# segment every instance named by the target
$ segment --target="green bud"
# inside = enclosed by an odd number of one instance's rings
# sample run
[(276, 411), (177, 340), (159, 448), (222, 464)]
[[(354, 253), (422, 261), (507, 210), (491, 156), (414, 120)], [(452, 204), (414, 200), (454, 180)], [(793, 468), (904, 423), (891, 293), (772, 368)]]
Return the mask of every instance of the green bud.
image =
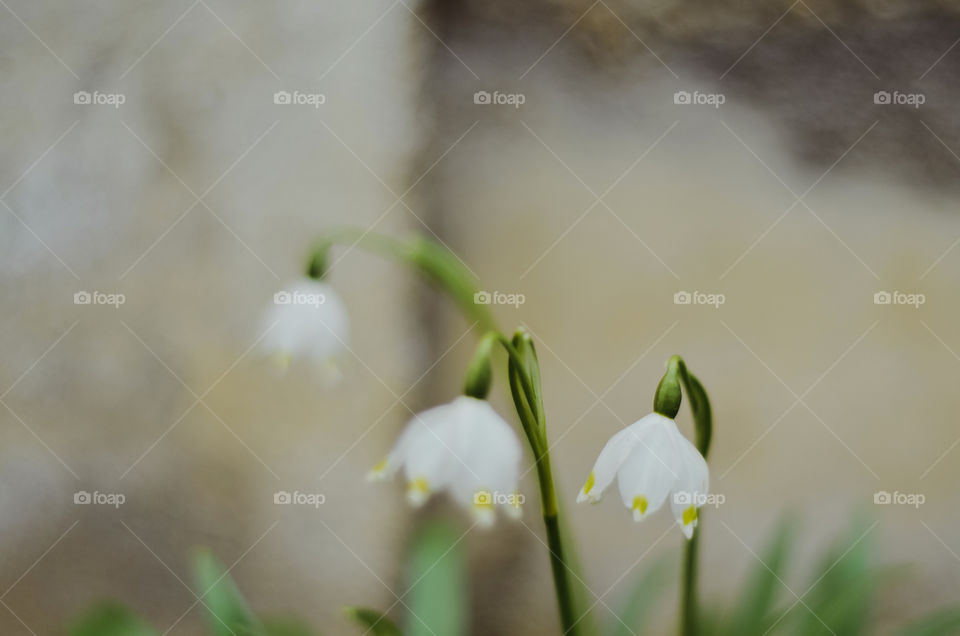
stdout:
[(682, 360), (677, 356), (673, 356), (668, 363), (667, 371), (659, 383), (654, 398), (654, 412), (673, 419), (678, 415), (682, 399), (681, 384), (681, 370)]
[(307, 268), (307, 276), (312, 279), (320, 280), (325, 276), (327, 268), (327, 258), (330, 246), (329, 244), (323, 243), (315, 248), (311, 254)]
[(490, 359), (493, 345), (496, 341), (497, 336), (496, 332), (489, 332), (483, 337), (478, 345), (474, 356), (468, 368), (465, 384), (464, 394), (478, 399), (486, 399), (492, 384), (492, 367)]

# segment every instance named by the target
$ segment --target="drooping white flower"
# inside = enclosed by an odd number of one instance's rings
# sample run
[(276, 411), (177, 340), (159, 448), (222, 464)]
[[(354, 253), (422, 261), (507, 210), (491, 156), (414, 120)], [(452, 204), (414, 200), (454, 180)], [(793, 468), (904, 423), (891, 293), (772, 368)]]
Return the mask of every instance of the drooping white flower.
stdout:
[(350, 325), (345, 305), (332, 286), (320, 280), (305, 278), (296, 281), (285, 289), (274, 294), (273, 303), (265, 312), (263, 328), (266, 332), (261, 342), (261, 348), (271, 356), (281, 370), (285, 371), (295, 359), (303, 359), (320, 365), (323, 371), (335, 376), (337, 372), (336, 362), (339, 355), (347, 348), (350, 336)]
[(410, 421), (386, 459), (376, 466), (368, 476), (372, 479), (390, 478), (402, 468), (408, 484), (407, 499), (413, 505), (420, 506), (435, 492), (446, 491), (459, 504), (469, 509), (480, 526), (490, 526), (494, 520), (494, 505), (499, 505), (511, 516), (520, 516), (523, 498), (517, 490), (522, 452), (521, 443), (513, 429), (495, 411), (487, 401), (461, 395), (450, 403), (434, 407), (418, 414)]
[(603, 492), (616, 477), (624, 505), (633, 511), (634, 520), (639, 521), (660, 508), (669, 496), (671, 509), (686, 538), (690, 538), (697, 524), (698, 508), (702, 505), (709, 490), (709, 471), (705, 460), (693, 444), (679, 432), (674, 420), (653, 412), (615, 434), (604, 446), (576, 501), (599, 501)]

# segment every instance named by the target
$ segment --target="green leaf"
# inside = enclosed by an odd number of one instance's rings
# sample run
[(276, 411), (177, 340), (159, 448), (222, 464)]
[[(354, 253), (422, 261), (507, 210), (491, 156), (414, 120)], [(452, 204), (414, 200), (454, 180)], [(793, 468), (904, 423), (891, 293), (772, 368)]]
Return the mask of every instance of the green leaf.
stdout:
[(897, 632), (897, 636), (943, 636), (960, 634), (960, 607), (955, 606), (940, 610), (914, 621)]
[(269, 636), (316, 636), (312, 628), (300, 619), (291, 617), (264, 617), (262, 620), (265, 632)]
[(267, 633), (257, 617), (251, 611), (236, 585), (227, 572), (226, 568), (207, 550), (198, 550), (193, 559), (193, 567), (194, 579), (203, 603), (207, 610), (211, 631), (218, 636), (267, 636)]
[(393, 621), (383, 614), (375, 610), (361, 607), (345, 607), (344, 612), (349, 618), (363, 627), (374, 636), (403, 636), (403, 634), (397, 625)]
[(608, 631), (615, 636), (630, 636), (636, 634), (647, 633), (651, 632), (648, 614), (656, 605), (658, 600), (672, 579), (674, 556), (668, 554), (660, 557), (647, 569), (638, 575), (620, 610), (617, 614), (619, 621), (615, 618), (612, 622), (612, 629)]
[(795, 519), (788, 517), (781, 521), (762, 553), (761, 560), (756, 562), (737, 601), (738, 605), (725, 632), (731, 636), (763, 634), (779, 616), (771, 617), (774, 605), (779, 597), (785, 590), (782, 582), (789, 553), (795, 537), (794, 531)]
[(854, 524), (853, 530), (832, 550), (823, 557), (819, 573), (811, 584), (809, 593), (803, 597), (804, 603), (798, 603), (792, 613), (799, 613), (799, 624), (797, 633), (804, 636), (838, 634), (853, 636), (865, 633), (869, 607), (880, 581), (879, 571), (869, 566), (870, 550), (869, 529), (863, 530), (861, 524)]
[(158, 632), (132, 611), (123, 605), (113, 602), (104, 602), (96, 605), (87, 611), (69, 630), (69, 636), (157, 636)]
[(448, 524), (439, 520), (431, 520), (424, 523), (417, 531), (409, 550), (405, 569), (406, 589), (406, 604), (411, 611), (405, 622), (406, 633), (410, 636), (459, 636), (467, 633), (467, 572), (460, 534)]

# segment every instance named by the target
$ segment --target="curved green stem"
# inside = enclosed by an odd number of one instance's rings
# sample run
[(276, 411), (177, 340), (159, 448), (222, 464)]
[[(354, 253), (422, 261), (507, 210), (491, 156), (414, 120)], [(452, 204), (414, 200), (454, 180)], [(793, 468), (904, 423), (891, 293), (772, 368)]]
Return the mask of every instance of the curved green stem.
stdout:
[(356, 247), (411, 266), (424, 275), (452, 298), (466, 316), (476, 322), (480, 331), (484, 332), (496, 329), (496, 324), (486, 305), (476, 302), (476, 294), (480, 291), (474, 283), (474, 277), (456, 257), (444, 247), (418, 236), (403, 241), (384, 234), (350, 228), (344, 228), (328, 232), (316, 242), (311, 252), (306, 274), (313, 278), (323, 278), (333, 264), (329, 262), (329, 251), (336, 245), (347, 245), (351, 248)]

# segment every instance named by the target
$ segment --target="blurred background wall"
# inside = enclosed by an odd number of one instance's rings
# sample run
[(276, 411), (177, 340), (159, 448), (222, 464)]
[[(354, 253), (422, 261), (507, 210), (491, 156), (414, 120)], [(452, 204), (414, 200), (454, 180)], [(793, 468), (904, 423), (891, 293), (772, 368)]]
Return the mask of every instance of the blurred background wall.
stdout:
[[(389, 607), (400, 584), (397, 557), (412, 524), (398, 485), (369, 487), (363, 480), (413, 410), (454, 396), (474, 341), (468, 324), (410, 274), (355, 250), (344, 253), (331, 275), (350, 307), (354, 336), (340, 385), (326, 388), (302, 372), (279, 379), (257, 353), (261, 311), (276, 290), (300, 273), (312, 235), (343, 223), (435, 237), (455, 249), (486, 290), (525, 295), (524, 305), (493, 307), (504, 328), (525, 324), (538, 341), (559, 490), (579, 539), (589, 587), (613, 606), (653, 554), (678, 550), (681, 539), (665, 513), (637, 527), (613, 497), (598, 507), (573, 507), (574, 496), (606, 438), (646, 413), (666, 357), (681, 352), (711, 391), (718, 425), (711, 457), (713, 487), (727, 502), (708, 517), (703, 550), (705, 595), (724, 600), (783, 511), (798, 511), (803, 539), (796, 584), (803, 590), (808, 559), (862, 513), (884, 563), (913, 563), (911, 583), (888, 590), (878, 630), (953, 599), (960, 579), (955, 456), (959, 330), (957, 324), (960, 220), (955, 214), (960, 125), (956, 115), (960, 20), (949, 4), (896, 2), (555, 2), (327, 2), (37, 3), (7, 0), (1, 9), (4, 154), (0, 155), (3, 288), (0, 377), (2, 633), (59, 633), (68, 618), (103, 596), (123, 599), (170, 633), (199, 634), (200, 608), (185, 585), (188, 550), (203, 543), (216, 550), (258, 610), (295, 610), (332, 634), (353, 633), (339, 615), (343, 603)], [(521, 522), (469, 533), (475, 633), (537, 633), (554, 628), (553, 599), (535, 504)], [(324, 493), (322, 509), (274, 506), (277, 490)], [(117, 510), (73, 504), (75, 491), (125, 494)], [(924, 494), (921, 508), (873, 505), (877, 491)], [(120, 307), (73, 304), (75, 292), (124, 294)], [(875, 292), (923, 294), (922, 306), (874, 304)], [(723, 295), (723, 305), (674, 304), (681, 292)], [(315, 105), (274, 103), (277, 91), (314, 95)], [(664, 605), (655, 620), (667, 633), (673, 605)]]

